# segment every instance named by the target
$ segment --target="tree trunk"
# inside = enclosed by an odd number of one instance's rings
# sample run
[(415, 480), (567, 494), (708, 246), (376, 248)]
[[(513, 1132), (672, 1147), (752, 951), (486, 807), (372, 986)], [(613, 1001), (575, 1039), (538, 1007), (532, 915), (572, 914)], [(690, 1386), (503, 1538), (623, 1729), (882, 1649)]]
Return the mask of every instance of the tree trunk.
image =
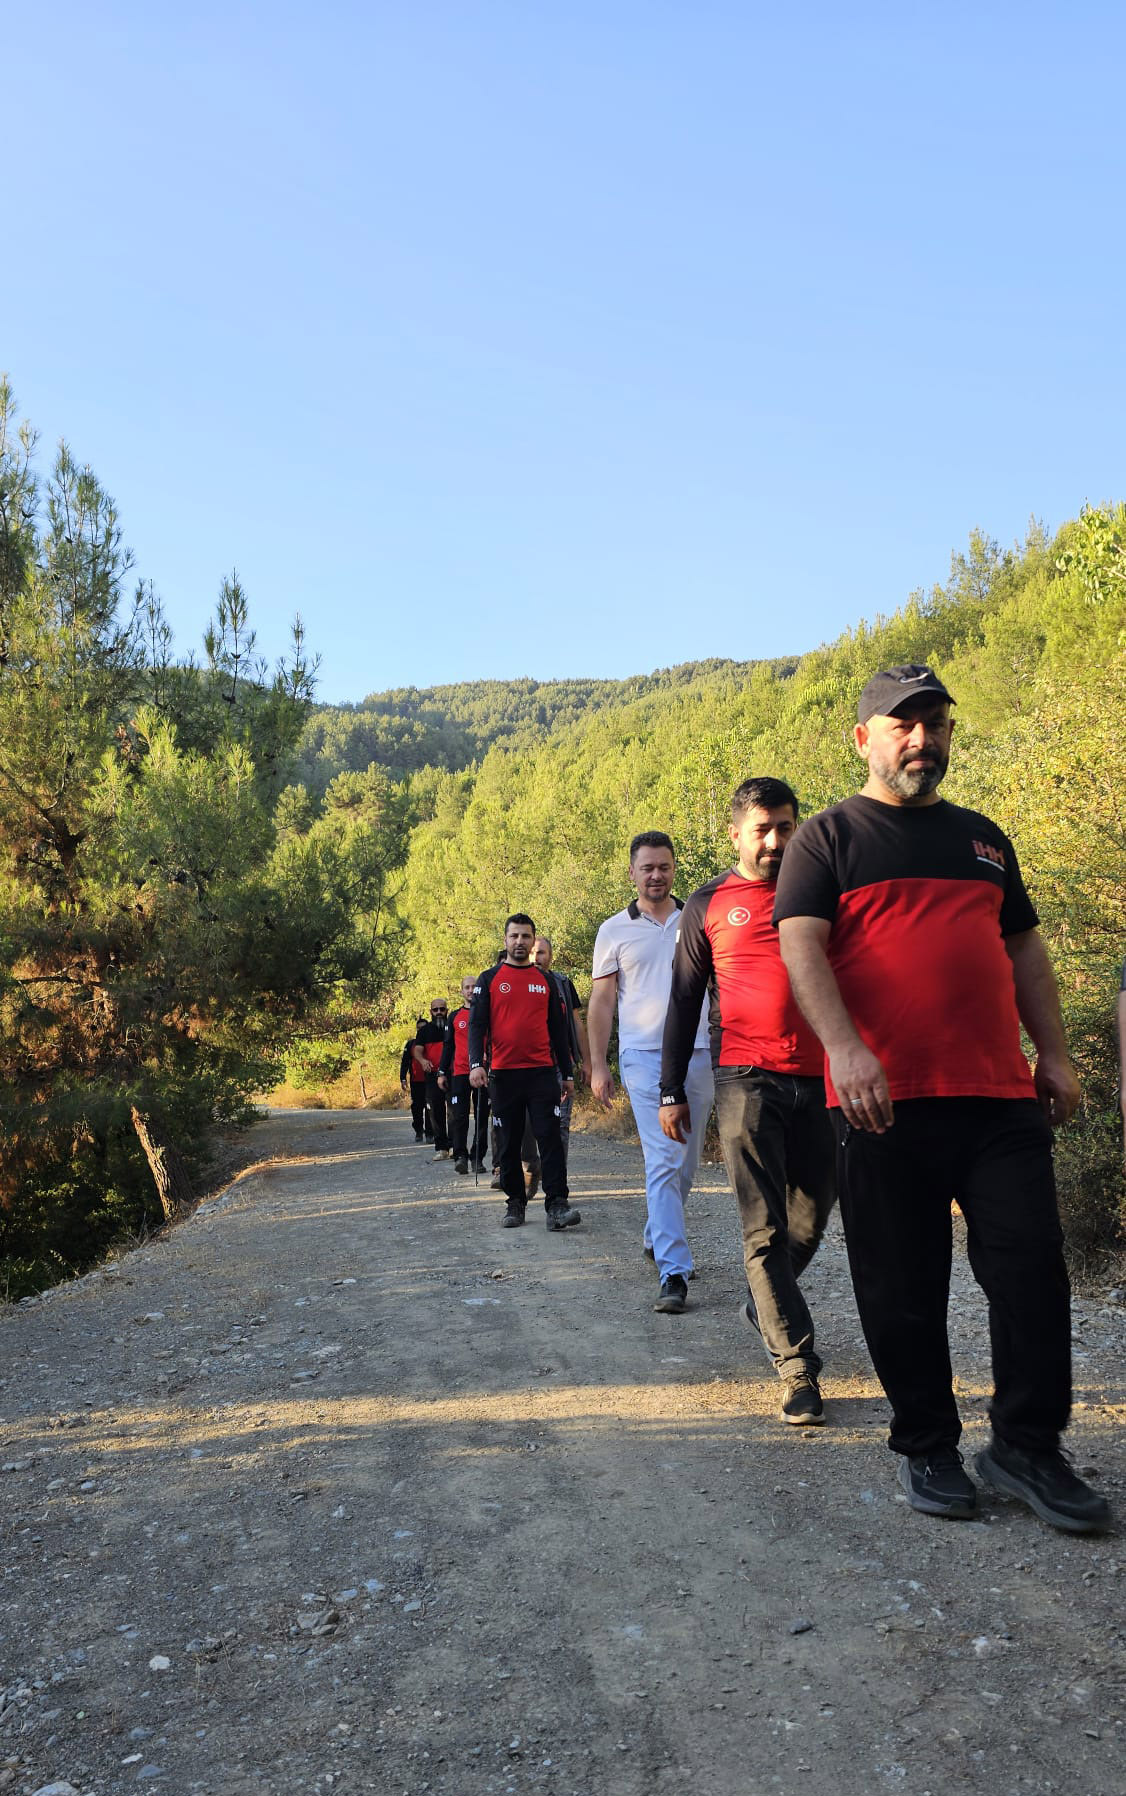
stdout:
[(131, 1112), (132, 1121), (151, 1170), (166, 1222), (170, 1222), (192, 1205), (194, 1197), (182, 1158), (172, 1142), (163, 1138), (156, 1125), (133, 1105)]

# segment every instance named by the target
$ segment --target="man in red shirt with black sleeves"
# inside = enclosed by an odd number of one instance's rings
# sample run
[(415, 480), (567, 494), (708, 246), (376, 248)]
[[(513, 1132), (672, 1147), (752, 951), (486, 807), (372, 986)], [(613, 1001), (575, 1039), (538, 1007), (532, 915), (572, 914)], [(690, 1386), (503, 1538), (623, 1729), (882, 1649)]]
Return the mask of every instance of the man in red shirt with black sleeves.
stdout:
[[(443, 1049), (438, 1078), (439, 1085), (447, 1097), (449, 1108), (449, 1133), (455, 1173), (466, 1175), (469, 1169), (469, 1152), (468, 1135), (472, 1109), (471, 1098), (468, 1033), (469, 1009), (476, 983), (472, 975), (461, 980), (462, 1005), (448, 1018), (446, 1043)], [(478, 1172), (484, 1167), (488, 1134), (488, 1096), (485, 1090), (478, 1094), (477, 1123), (473, 1147), (475, 1165)]]
[(797, 826), (798, 800), (789, 785), (775, 777), (746, 779), (733, 794), (729, 832), (738, 863), (689, 896), (680, 918), (662, 1046), (660, 1121), (665, 1135), (682, 1142), (692, 1122), (684, 1084), (705, 992), (710, 995), (709, 1016), (717, 1124), (725, 1163), (740, 1215), (749, 1298), (743, 1313), (759, 1332), (782, 1382), (781, 1418), (795, 1425), (819, 1424), (825, 1419), (818, 1380), (822, 1363), (814, 1344), (814, 1325), (798, 1280), (816, 1251), (835, 1201), (834, 1141), (825, 1105), (823, 1049), (793, 1000), (772, 917), (778, 869)]
[[(990, 1410), (992, 1442), (974, 1461), (981, 1478), (1065, 1532), (1091, 1533), (1107, 1525), (1110, 1505), (1075, 1473), (1060, 1448), (1071, 1402), (1069, 1290), (1055, 1195), (1050, 1129), (1073, 1114), (1081, 1093), (1066, 1048), (1054, 976), (1010, 840), (987, 817), (942, 800), (937, 792), (950, 758), (952, 696), (930, 668), (914, 663), (876, 673), (861, 692), (854, 742), (869, 771), (864, 789), (807, 821), (788, 848), (778, 881), (775, 917), (794, 994), (826, 1049), (828, 1097), (837, 1137), (840, 1204), (858, 1310), (876, 1371), (893, 1408), (889, 1446), (900, 1455), (899, 1478), (910, 1504), (927, 1515), (972, 1517), (978, 1492), (962, 1466), (947, 1330), (953, 1198), (965, 1218), (971, 1267), (988, 1300), (995, 1388)], [(1032, 1073), (1021, 1049), (1021, 1023), (1037, 1051)]]
[(570, 1033), (558, 985), (534, 963), (535, 925), (528, 915), (516, 912), (505, 921), (505, 959), (478, 976), (470, 1006), (469, 1033), (470, 1085), (479, 1090), (489, 1089), (499, 1137), (501, 1183), (507, 1200), (503, 1227), (521, 1226), (527, 1201), (520, 1150), (526, 1117), (530, 1122), (539, 1148), (548, 1230), (562, 1230), (580, 1223), (580, 1212), (569, 1205), (559, 1111), (561, 1096), (573, 1093)]

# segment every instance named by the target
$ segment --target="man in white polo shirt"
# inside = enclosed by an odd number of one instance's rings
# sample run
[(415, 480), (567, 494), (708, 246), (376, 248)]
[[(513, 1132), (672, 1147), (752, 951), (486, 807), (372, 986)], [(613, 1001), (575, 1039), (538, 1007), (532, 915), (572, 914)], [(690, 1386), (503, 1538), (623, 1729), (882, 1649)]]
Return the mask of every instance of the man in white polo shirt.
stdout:
[(671, 894), (677, 868), (672, 842), (664, 832), (646, 831), (631, 842), (629, 876), (638, 894), (634, 901), (600, 925), (594, 949), (592, 988), (587, 1013), (594, 1096), (609, 1109), (615, 1092), (607, 1058), (615, 1005), (618, 1013), (619, 1064), (641, 1140), (645, 1164), (647, 1212), (644, 1249), (655, 1259), (662, 1286), (655, 1310), (679, 1315), (686, 1309), (687, 1280), (693, 1276), (692, 1258), (685, 1236), (684, 1203), (693, 1182), (714, 1090), (707, 1034), (706, 998), (685, 1082), (695, 1126), (684, 1144), (670, 1140), (662, 1131), (659, 1118), (661, 1048), (681, 902)]

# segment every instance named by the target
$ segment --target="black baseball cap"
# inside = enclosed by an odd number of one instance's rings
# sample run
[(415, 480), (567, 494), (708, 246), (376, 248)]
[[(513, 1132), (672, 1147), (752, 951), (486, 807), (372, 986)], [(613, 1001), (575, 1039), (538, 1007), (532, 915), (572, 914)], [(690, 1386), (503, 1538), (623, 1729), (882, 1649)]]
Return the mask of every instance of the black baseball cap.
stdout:
[(878, 672), (864, 686), (858, 701), (858, 721), (864, 724), (874, 715), (894, 715), (900, 707), (919, 696), (932, 695), (954, 705), (956, 701), (938, 676), (927, 666), (920, 664), (903, 664)]

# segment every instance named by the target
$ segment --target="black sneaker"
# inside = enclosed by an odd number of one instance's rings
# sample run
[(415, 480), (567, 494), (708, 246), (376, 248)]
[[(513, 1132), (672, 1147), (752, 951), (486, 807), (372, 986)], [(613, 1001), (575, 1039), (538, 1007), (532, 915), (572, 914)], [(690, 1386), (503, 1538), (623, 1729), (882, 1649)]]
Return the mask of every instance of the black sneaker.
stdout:
[(1062, 1530), (1075, 1533), (1099, 1532), (1110, 1524), (1111, 1513), (1108, 1501), (1077, 1475), (1062, 1449), (1033, 1453), (1018, 1450), (995, 1439), (975, 1457), (975, 1467), (984, 1482), (995, 1490), (1022, 1500), (1044, 1521)]
[(661, 1284), (660, 1296), (653, 1306), (654, 1310), (661, 1313), (680, 1314), (686, 1310), (687, 1290), (687, 1283), (684, 1277), (678, 1274), (671, 1274)]
[(494, 1172), (490, 1180), (490, 1189), (499, 1190), (503, 1188), (501, 1176), (499, 1172)]
[(523, 1206), (509, 1204), (502, 1222), (502, 1227), (511, 1228), (522, 1226), (525, 1221), (525, 1214)]
[(901, 1458), (897, 1476), (911, 1506), (922, 1513), (954, 1519), (970, 1519), (976, 1512), (977, 1490), (964, 1468), (961, 1454), (952, 1445), (933, 1448), (928, 1454)]
[(557, 1231), (578, 1225), (581, 1220), (581, 1214), (577, 1209), (564, 1205), (548, 1208), (546, 1212), (546, 1226), (549, 1231)]
[(821, 1395), (817, 1378), (811, 1373), (799, 1373), (785, 1381), (780, 1415), (783, 1420), (794, 1425), (821, 1425), (825, 1419)]
[(425, 1141), (425, 1137), (420, 1133), (414, 1133), (414, 1143), (417, 1145), (424, 1145)]
[(454, 1168), (456, 1174), (467, 1175), (469, 1168), (468, 1158), (464, 1156), (459, 1156), (454, 1158)]

